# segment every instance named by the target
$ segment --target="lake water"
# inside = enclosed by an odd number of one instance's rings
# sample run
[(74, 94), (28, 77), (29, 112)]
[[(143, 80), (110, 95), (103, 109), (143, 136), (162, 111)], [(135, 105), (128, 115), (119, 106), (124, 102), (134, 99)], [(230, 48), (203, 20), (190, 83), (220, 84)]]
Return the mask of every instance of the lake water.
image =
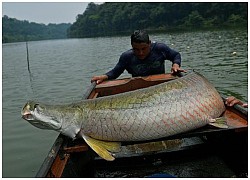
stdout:
[[(34, 177), (39, 169), (44, 159), (58, 135), (55, 131), (37, 129), (22, 119), (20, 113), (23, 106), (30, 99), (53, 104), (58, 103), (67, 103), (80, 100), (85, 91), (90, 85), (90, 78), (94, 75), (99, 75), (104, 73), (111, 69), (116, 64), (121, 53), (131, 48), (129, 37), (109, 37), (105, 38), (96, 38), (53, 40), (32, 42), (28, 42), (31, 76), (30, 76), (27, 68), (26, 43), (14, 43), (2, 45), (2, 131), (2, 173), (3, 177)], [(246, 102), (248, 101), (248, 37), (247, 30), (223, 30), (219, 31), (155, 34), (150, 35), (152, 41), (164, 42), (172, 48), (180, 52), (182, 56), (182, 69), (193, 69), (199, 72), (212, 82), (219, 92), (227, 96), (232, 95)], [(170, 71), (171, 62), (166, 61), (166, 72)], [(125, 73), (120, 77), (127, 77), (130, 75)]]

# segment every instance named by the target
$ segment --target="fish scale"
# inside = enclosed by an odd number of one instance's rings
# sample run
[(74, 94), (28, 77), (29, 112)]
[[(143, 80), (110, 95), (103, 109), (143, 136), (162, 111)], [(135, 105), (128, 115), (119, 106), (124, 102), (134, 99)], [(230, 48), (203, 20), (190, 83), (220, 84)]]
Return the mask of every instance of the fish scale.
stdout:
[[(124, 95), (115, 95), (111, 99), (112, 108), (118, 110), (119, 117), (111, 111), (106, 110), (109, 108), (105, 102), (108, 97), (102, 98), (98, 103), (98, 99), (96, 102), (98, 109), (107, 109), (100, 112), (97, 110), (90, 115), (87, 119), (92, 119), (92, 115), (99, 118), (99, 121), (103, 121), (107, 123), (124, 129), (125, 134), (121, 133), (125, 136), (119, 136), (118, 132), (113, 132), (111, 137), (110, 135), (105, 133), (117, 128), (115, 127), (101, 132), (104, 134), (96, 134), (96, 132), (91, 133), (91, 129), (94, 124), (85, 125), (83, 120), (82, 127), (84, 133), (84, 126), (89, 127), (88, 135), (94, 138), (112, 141), (124, 141), (145, 140), (159, 138), (191, 130), (205, 125), (209, 123), (209, 119), (217, 117), (225, 110), (224, 104), (220, 96), (213, 86), (202, 76), (197, 73), (191, 73), (184, 77), (149, 88), (127, 93)], [(163, 127), (168, 127), (172, 127), (172, 134), (165, 132), (169, 130)], [(210, 108), (205, 108), (203, 104), (210, 104)], [(164, 114), (163, 119), (159, 118), (158, 114)], [(166, 126), (162, 120), (168, 122), (169, 126)], [(157, 131), (157, 127), (161, 127), (161, 131)], [(167, 118), (163, 111), (168, 112)], [(106, 128), (111, 127), (108, 125), (101, 128)], [(136, 116), (131, 116), (134, 114), (140, 114)], [(136, 126), (140, 126), (144, 127), (143, 129)], [(190, 111), (192, 113), (187, 113), (186, 111)], [(212, 101), (208, 99), (212, 97)], [(103, 107), (101, 103), (105, 103)], [(92, 123), (90, 120), (86, 122)], [(185, 120), (190, 118), (190, 121)], [(118, 123), (119, 120), (123, 122)], [(113, 123), (115, 120), (117, 124)], [(126, 113), (123, 113), (124, 109)], [(133, 123), (135, 122), (141, 122), (139, 123)]]

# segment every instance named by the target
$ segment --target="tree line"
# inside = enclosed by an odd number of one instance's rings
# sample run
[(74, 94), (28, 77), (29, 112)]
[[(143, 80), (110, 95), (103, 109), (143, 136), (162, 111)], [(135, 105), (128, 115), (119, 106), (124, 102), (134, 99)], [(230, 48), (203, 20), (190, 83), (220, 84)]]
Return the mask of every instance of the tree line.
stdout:
[(152, 32), (184, 30), (221, 28), (242, 27), (247, 27), (248, 19), (248, 2), (243, 2), (239, 3), (225, 2), (215, 3), (211, 2), (203, 3), (188, 3), (180, 2), (176, 3), (160, 2), (108, 2), (101, 4), (89, 3), (85, 11), (81, 14), (76, 15), (76, 21), (72, 24), (68, 23), (56, 24), (50, 24), (46, 25), (27, 21), (26, 20), (22, 21), (6, 16), (6, 15), (2, 17), (2, 43), (12, 42), (51, 39), (74, 38), (80, 38), (101, 36), (126, 35), (137, 29), (145, 29)]
[(2, 43), (16, 42), (27, 41), (41, 40), (50, 39), (60, 39), (67, 38), (67, 30), (72, 24), (68, 23), (56, 24), (47, 24), (49, 25), (34, 23), (35, 22), (30, 22), (26, 20), (23, 21), (15, 19), (16, 18), (11, 18), (5, 15), (2, 19)]
[(87, 8), (84, 13), (78, 15), (76, 20), (68, 30), (67, 34), (69, 38), (78, 38), (100, 36), (121, 35), (119, 34), (129, 33), (136, 29), (146, 29), (149, 31), (162, 31), (179, 30), (202, 29), (214, 28), (233, 27), (247, 27), (248, 9), (248, 3), (183, 3), (153, 2), (140, 3), (128, 2), (117, 3), (108, 2), (98, 5), (94, 3), (89, 3)]

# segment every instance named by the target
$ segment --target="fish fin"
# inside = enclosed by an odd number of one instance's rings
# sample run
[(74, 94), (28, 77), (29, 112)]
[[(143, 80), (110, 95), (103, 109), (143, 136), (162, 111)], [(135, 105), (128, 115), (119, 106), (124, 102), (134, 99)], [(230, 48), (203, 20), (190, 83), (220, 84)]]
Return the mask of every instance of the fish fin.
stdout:
[(99, 141), (103, 147), (107, 149), (108, 151), (116, 153), (114, 152), (117, 152), (121, 151), (121, 143), (120, 142), (116, 142), (104, 141)]
[(220, 118), (210, 119), (210, 121), (209, 125), (216, 127), (225, 129), (228, 128), (227, 122), (225, 117), (218, 117)]
[(113, 161), (115, 159), (109, 151), (115, 152), (119, 152), (117, 151), (120, 150), (120, 143), (118, 142), (108, 142), (94, 139), (90, 137), (83, 135), (82, 136), (85, 141), (99, 156), (108, 161)]

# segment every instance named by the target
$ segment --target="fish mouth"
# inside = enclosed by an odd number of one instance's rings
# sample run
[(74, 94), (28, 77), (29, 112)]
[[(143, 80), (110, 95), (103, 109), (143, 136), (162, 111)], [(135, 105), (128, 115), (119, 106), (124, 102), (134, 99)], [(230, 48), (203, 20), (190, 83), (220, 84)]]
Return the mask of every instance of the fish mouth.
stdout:
[(31, 113), (27, 112), (26, 112), (22, 114), (22, 118), (28, 121), (31, 120), (33, 120), (34, 119)]

